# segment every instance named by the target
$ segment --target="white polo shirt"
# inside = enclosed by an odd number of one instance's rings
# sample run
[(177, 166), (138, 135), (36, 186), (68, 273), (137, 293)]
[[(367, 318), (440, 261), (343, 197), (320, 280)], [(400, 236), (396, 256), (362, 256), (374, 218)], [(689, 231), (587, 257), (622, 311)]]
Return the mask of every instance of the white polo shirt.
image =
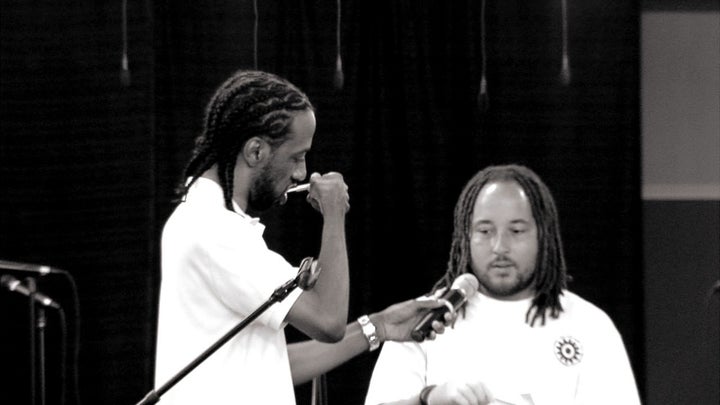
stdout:
[[(155, 385), (156, 390), (199, 355), (269, 299), (277, 288), (296, 276), (298, 270), (278, 254), (269, 250), (262, 236), (265, 227), (258, 220), (245, 214), (235, 205), (236, 212), (228, 211), (224, 205), (222, 190), (218, 184), (205, 178), (199, 178), (190, 189), (184, 202), (178, 205), (164, 227), (162, 239), (162, 277), (160, 294), (157, 339)], [(281, 302), (275, 303), (161, 397), (162, 405), (199, 404), (296, 404), (291, 377), (283, 321), (302, 290), (297, 288)]]

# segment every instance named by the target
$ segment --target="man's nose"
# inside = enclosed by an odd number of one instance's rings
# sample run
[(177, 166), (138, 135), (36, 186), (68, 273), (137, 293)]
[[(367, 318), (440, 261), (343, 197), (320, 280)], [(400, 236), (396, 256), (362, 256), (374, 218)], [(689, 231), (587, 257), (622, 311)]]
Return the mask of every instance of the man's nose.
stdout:
[(498, 232), (494, 238), (492, 242), (493, 253), (507, 253), (509, 249), (507, 243), (508, 236), (503, 232)]
[(305, 180), (305, 179), (307, 175), (307, 170), (305, 162), (301, 162), (293, 173), (293, 174), (292, 178), (298, 182)]

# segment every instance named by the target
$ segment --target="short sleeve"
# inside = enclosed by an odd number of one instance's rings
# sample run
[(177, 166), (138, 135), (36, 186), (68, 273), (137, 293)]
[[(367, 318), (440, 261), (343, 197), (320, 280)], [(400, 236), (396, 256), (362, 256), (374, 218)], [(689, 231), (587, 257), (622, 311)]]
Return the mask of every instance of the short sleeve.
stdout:
[[(207, 270), (206, 275), (209, 286), (226, 307), (244, 317), (250, 314), (270, 299), (274, 291), (297, 275), (297, 268), (288, 263), (282, 256), (269, 249), (260, 235), (255, 234), (259, 231), (246, 225), (236, 227), (233, 235), (222, 235), (222, 237), (208, 238), (198, 247), (201, 251), (197, 256), (203, 262), (202, 267)], [(303, 290), (297, 288), (281, 301), (269, 306), (256, 320), (274, 329), (284, 328), (283, 320)]]
[(408, 398), (417, 395), (425, 385), (427, 357), (420, 344), (413, 342), (385, 342), (374, 368), (365, 402), (365, 405), (374, 405)]

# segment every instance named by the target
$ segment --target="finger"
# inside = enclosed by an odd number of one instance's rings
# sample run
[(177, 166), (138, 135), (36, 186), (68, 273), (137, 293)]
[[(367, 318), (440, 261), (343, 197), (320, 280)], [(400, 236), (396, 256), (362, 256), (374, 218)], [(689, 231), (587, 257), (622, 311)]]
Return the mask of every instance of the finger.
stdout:
[(472, 391), (473, 396), (477, 399), (478, 403), (483, 404), (487, 404), (495, 400), (494, 399), (490, 391), (484, 383), (481, 382), (477, 382), (468, 386)]
[(488, 403), (491, 403), (495, 401), (495, 398), (491, 391), (488, 387), (483, 384), (485, 395), (486, 393), (486, 399)]
[(444, 324), (448, 326), (454, 327), (455, 322), (457, 318), (457, 312), (453, 313), (447, 311), (444, 315)]
[(445, 329), (445, 324), (437, 320), (436, 320), (431, 323), (432, 328), (432, 331), (436, 333), (436, 334), (440, 334), (444, 333)]
[(308, 197), (307, 195), (306, 200), (316, 211), (321, 211), (321, 209), (316, 199), (311, 197), (308, 193)]
[(344, 191), (347, 191), (347, 185), (344, 181), (343, 175), (337, 172), (331, 172), (324, 173), (323, 178), (334, 184), (341, 185), (343, 186)]
[(424, 309), (431, 308), (435, 308), (443, 306), (443, 302), (432, 296), (423, 295), (423, 296), (418, 297), (414, 300), (418, 305), (418, 307)]
[(461, 404), (474, 405), (478, 403), (476, 397), (475, 393), (474, 393), (472, 388), (467, 384), (463, 384), (457, 387), (457, 393), (459, 394), (455, 400), (456, 403)]

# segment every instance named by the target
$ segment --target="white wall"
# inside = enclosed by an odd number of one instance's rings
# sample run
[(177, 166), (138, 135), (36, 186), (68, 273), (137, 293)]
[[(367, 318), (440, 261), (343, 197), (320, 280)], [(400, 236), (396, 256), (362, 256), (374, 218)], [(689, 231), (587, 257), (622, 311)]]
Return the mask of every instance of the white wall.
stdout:
[(707, 0), (685, 5), (685, 11), (676, 11), (679, 2), (656, 0), (645, 4), (647, 8), (641, 13), (641, 126), (642, 130), (644, 289), (646, 375), (644, 381), (647, 405), (720, 404), (720, 295), (710, 293), (720, 278), (720, 13), (717, 1), (712, 4)]
[(643, 169), (643, 199), (720, 199), (720, 13), (716, 10), (702, 11), (643, 11), (641, 19), (641, 114)]

